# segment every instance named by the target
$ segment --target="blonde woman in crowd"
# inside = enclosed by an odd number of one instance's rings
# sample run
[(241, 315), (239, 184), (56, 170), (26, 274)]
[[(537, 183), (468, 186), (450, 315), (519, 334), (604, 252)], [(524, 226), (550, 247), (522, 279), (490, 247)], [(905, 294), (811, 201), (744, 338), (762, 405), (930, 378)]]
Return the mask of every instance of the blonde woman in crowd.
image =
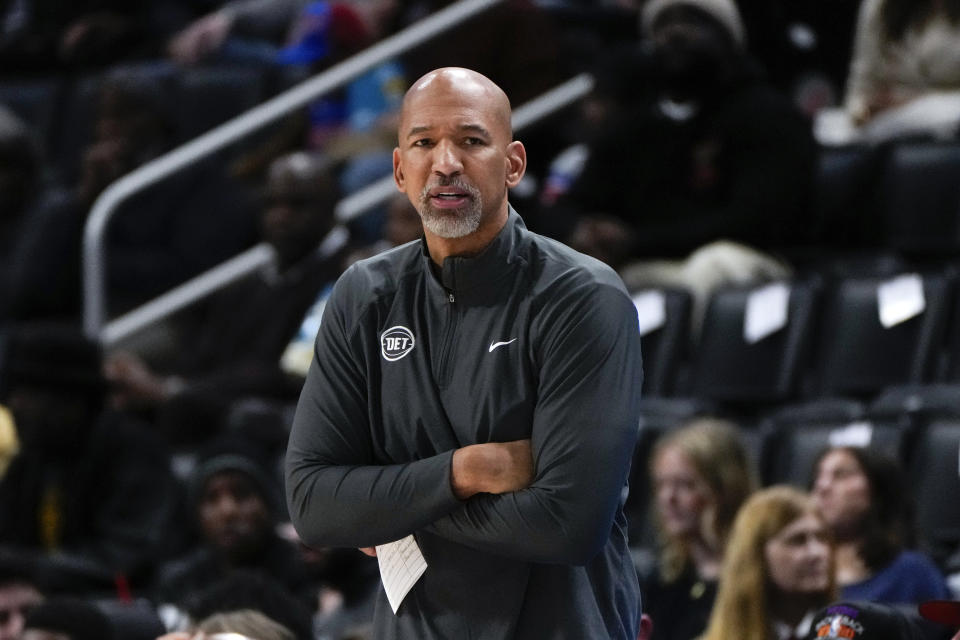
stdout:
[(808, 495), (794, 488), (785, 486), (776, 486), (756, 492), (744, 505), (735, 520), (724, 558), (717, 596), (704, 640), (790, 640), (804, 637), (812, 622), (814, 612), (836, 599), (836, 591), (833, 576), (833, 548), (825, 525)]
[(728, 421), (710, 418), (698, 418), (663, 437), (655, 446), (651, 459), (651, 474), (654, 491), (653, 499), (660, 546), (657, 571), (642, 588), (644, 610), (651, 615), (657, 630), (657, 637), (666, 640), (690, 640), (703, 633), (713, 604), (724, 545), (738, 509), (754, 489), (755, 483), (747, 455), (736, 426)]

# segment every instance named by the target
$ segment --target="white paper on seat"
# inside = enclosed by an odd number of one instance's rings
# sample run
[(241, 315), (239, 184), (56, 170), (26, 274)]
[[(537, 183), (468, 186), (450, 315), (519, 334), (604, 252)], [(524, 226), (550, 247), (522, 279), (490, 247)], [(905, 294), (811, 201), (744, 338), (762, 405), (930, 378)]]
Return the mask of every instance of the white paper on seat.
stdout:
[(664, 293), (656, 289), (639, 292), (633, 296), (632, 300), (637, 310), (640, 336), (644, 336), (662, 327), (666, 321), (666, 302)]
[(919, 315), (925, 310), (925, 299), (922, 279), (917, 273), (901, 275), (880, 284), (877, 290), (879, 316), (882, 326), (888, 329)]
[(395, 615), (404, 598), (427, 569), (427, 564), (413, 535), (409, 535), (400, 540), (377, 546), (376, 549), (381, 579), (389, 602)]
[(873, 425), (868, 422), (853, 422), (841, 428), (832, 431), (829, 435), (829, 443), (831, 447), (866, 447), (870, 445), (872, 439), (873, 429)]
[(751, 292), (748, 298), (745, 310), (743, 335), (746, 343), (753, 344), (778, 331), (786, 326), (788, 318), (788, 309), (790, 289), (787, 284), (781, 282), (767, 285), (756, 289)]

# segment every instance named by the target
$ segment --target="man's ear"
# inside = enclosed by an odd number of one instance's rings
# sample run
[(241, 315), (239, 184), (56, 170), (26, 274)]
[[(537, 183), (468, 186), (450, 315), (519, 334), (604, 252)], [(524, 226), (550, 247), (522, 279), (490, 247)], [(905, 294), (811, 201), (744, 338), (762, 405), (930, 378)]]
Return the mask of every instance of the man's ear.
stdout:
[(527, 157), (524, 145), (518, 141), (513, 141), (507, 145), (506, 152), (507, 165), (506, 178), (506, 183), (509, 188), (515, 187), (524, 176), (527, 164)]
[(403, 172), (401, 164), (400, 151), (398, 147), (393, 150), (393, 175), (395, 183), (399, 191), (405, 193), (405, 184)]

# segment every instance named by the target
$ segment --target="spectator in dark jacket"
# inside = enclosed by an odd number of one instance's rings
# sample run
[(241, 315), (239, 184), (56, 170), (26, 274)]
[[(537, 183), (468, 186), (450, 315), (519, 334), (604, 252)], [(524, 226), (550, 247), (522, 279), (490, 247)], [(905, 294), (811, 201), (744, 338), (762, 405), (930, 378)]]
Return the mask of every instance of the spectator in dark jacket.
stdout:
[(556, 221), (551, 232), (618, 267), (631, 260), (684, 256), (714, 240), (731, 240), (766, 251), (802, 243), (807, 226), (805, 203), (816, 153), (809, 123), (761, 75), (754, 61), (745, 52), (745, 30), (732, 0), (650, 0), (642, 9), (642, 45), (618, 52), (598, 70), (598, 90), (587, 106), (594, 116), (586, 163), (568, 192), (546, 213)]
[(0, 548), (38, 558), (50, 588), (125, 594), (130, 587), (145, 583), (154, 564), (171, 510), (173, 489), (165, 447), (148, 430), (121, 414), (103, 410), (104, 385), (99, 347), (73, 329), (43, 325), (11, 327), (0, 360), (1, 400), (10, 406), (22, 447), (0, 483)]
[(281, 157), (272, 164), (267, 189), (267, 202), (261, 217), (261, 237), (276, 250), (276, 261), (252, 276), (215, 295), (200, 311), (195, 335), (185, 337), (179, 358), (165, 370), (155, 369), (132, 352), (113, 353), (108, 362), (108, 375), (114, 383), (114, 400), (122, 406), (154, 410), (159, 428), (175, 442), (204, 440), (219, 428), (226, 411), (235, 401), (252, 395), (294, 402), (303, 380), (289, 377), (280, 367), (281, 355), (321, 290), (341, 273), (349, 242), (349, 232), (335, 224), (334, 209), (339, 193), (327, 164), (319, 157), (299, 152)]
[(275, 526), (281, 509), (279, 484), (268, 468), (264, 468), (247, 442), (239, 438), (221, 438), (212, 443), (193, 473), (188, 484), (188, 510), (186, 517), (200, 533), (200, 543), (183, 557), (166, 564), (160, 571), (157, 593), (158, 601), (183, 607), (198, 594), (239, 570), (256, 571), (270, 576), (306, 603), (314, 597), (310, 579), (295, 547), (276, 533)]

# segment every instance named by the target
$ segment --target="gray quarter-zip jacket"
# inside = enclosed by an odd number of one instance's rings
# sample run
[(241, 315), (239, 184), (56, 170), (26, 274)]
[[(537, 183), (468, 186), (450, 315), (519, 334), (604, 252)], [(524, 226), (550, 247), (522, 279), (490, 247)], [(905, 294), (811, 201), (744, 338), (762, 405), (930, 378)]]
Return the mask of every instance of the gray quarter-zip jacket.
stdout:
[[(394, 614), (382, 590), (374, 613), (376, 639), (636, 639), (640, 602), (637, 578), (628, 548), (622, 502), (639, 423), (638, 407), (642, 373), (637, 313), (617, 274), (601, 263), (528, 230), (512, 207), (505, 227), (480, 256), (448, 258), (436, 273), (422, 239), (355, 264), (339, 279), (324, 312), (313, 359), (297, 409), (287, 454), (286, 481), (291, 519), (308, 545), (367, 547), (414, 535), (429, 567)], [(528, 489), (500, 495), (481, 494), (461, 502), (451, 492), (450, 469), (453, 450), (470, 444), (508, 441), (532, 438), (536, 478)]]

